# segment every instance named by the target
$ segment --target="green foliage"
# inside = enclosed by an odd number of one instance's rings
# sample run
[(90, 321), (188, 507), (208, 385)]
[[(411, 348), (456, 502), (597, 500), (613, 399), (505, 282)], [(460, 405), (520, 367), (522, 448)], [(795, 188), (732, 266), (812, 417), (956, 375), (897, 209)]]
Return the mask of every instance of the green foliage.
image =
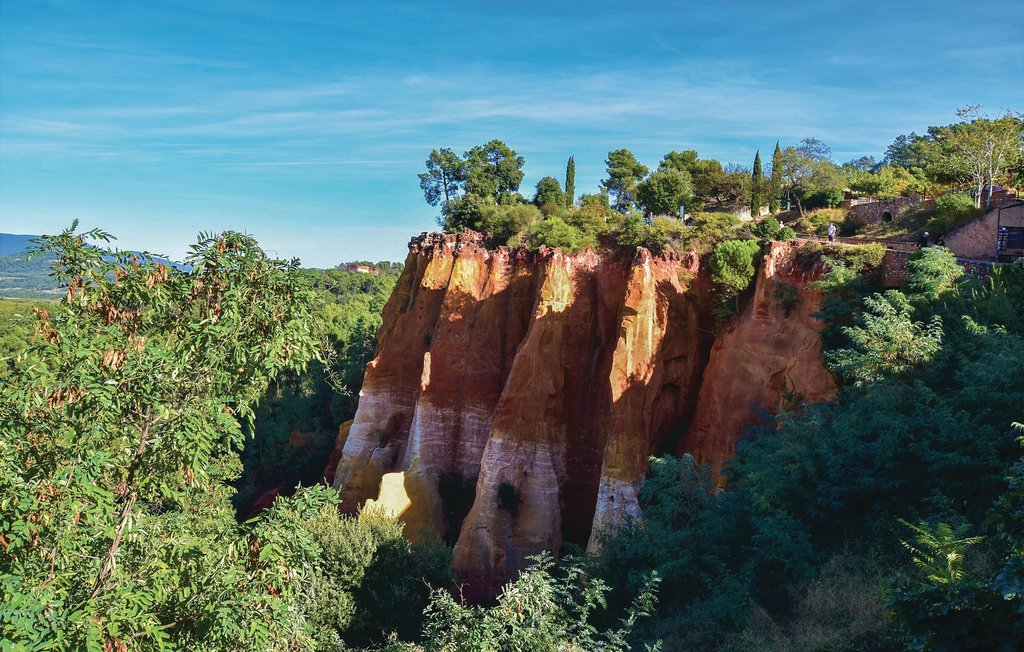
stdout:
[(761, 207), (765, 205), (765, 199), (766, 191), (765, 182), (759, 150), (756, 151), (751, 176), (751, 215), (755, 218), (759, 216)]
[(849, 188), (854, 194), (883, 199), (893, 199), (900, 196), (907, 196), (924, 193), (926, 185), (923, 175), (916, 176), (906, 168), (897, 166), (883, 165), (876, 170), (864, 169), (856, 169), (847, 165), (843, 166)]
[[(451, 583), (450, 556), (445, 548), (436, 544), (412, 545), (402, 536), (403, 524), (380, 512), (364, 511), (357, 517), (339, 515), (336, 508), (325, 506), (304, 528), (318, 549), (310, 574), (309, 601), (301, 605), (318, 642), (318, 649), (336, 650), (341, 640), (350, 645), (366, 645), (379, 642), (385, 632), (392, 632), (405, 639), (414, 638), (420, 630), (422, 613), (427, 605), (431, 586), (443, 586)], [(400, 620), (393, 617), (398, 611), (405, 614)]]
[(556, 215), (547, 219), (533, 223), (529, 228), (527, 239), (531, 248), (536, 249), (543, 245), (553, 248), (560, 248), (569, 253), (574, 252), (587, 245), (584, 235), (576, 228), (568, 224)]
[(791, 312), (800, 302), (800, 296), (798, 291), (792, 284), (781, 282), (775, 286), (772, 297), (782, 305), (786, 316), (789, 316)]
[[(781, 185), (780, 189), (796, 201), (797, 208), (802, 216), (808, 207), (816, 203), (824, 206), (835, 197), (832, 192), (843, 185), (842, 175), (838, 167), (831, 161), (829, 148), (813, 138), (803, 139), (797, 147), (788, 147), (780, 153), (779, 181)], [(839, 201), (843, 200), (840, 191)], [(773, 165), (773, 177), (776, 172)]]
[(932, 234), (943, 234), (956, 227), (971, 221), (980, 213), (975, 207), (974, 200), (968, 195), (957, 193), (943, 195), (936, 199), (933, 214), (926, 227)]
[(568, 652), (574, 650), (605, 650), (609, 652), (630, 650), (626, 639), (639, 620), (651, 614), (656, 601), (657, 575), (648, 574), (617, 628), (602, 631), (590, 623), (593, 613), (605, 607), (608, 585), (588, 575), (579, 560), (565, 560), (556, 566), (547, 553), (535, 557), (536, 563), (503, 589), (495, 606), (487, 608), (462, 605), (446, 590), (435, 591), (426, 612), (425, 649), (430, 652), (459, 652), (469, 650), (484, 652), (511, 652), (525, 650), (540, 652)]
[(761, 250), (760, 244), (753, 240), (727, 240), (717, 244), (709, 260), (712, 278), (718, 292), (715, 310), (716, 316), (721, 320), (727, 319), (738, 312), (739, 295), (749, 286), (755, 275), (757, 258)]
[(796, 235), (792, 228), (785, 226), (778, 220), (772, 217), (767, 218), (744, 225), (746, 231), (756, 238), (767, 240), (785, 241), (795, 239)]
[(637, 201), (647, 212), (659, 215), (677, 215), (681, 203), (688, 200), (694, 193), (688, 172), (673, 170), (660, 170), (655, 172), (637, 186)]
[[(240, 528), (233, 523), (226, 483), (238, 473), (243, 434), (239, 419), (252, 421), (253, 407), (273, 377), (287, 369), (302, 369), (317, 353), (320, 338), (313, 312), (314, 294), (296, 273), (297, 263), (268, 259), (250, 237), (235, 233), (201, 236), (188, 257), (188, 273), (120, 251), (105, 252), (85, 244), (87, 239), (109, 240), (103, 231), (75, 234), (72, 229), (42, 241), (39, 251), (59, 257), (53, 274), (68, 290), (59, 306), (37, 312), (36, 334), (24, 356), (41, 364), (16, 369), (0, 397), (0, 496), (0, 535), (4, 548), (0, 569), (2, 603), (37, 607), (3, 612), (3, 637), (33, 648), (46, 640), (58, 648), (97, 649), (133, 641), (135, 646), (170, 647), (189, 628), (197, 649), (233, 647), (266, 648), (294, 635), (284, 599), (294, 589), (294, 566), (306, 553), (303, 541), (281, 537), (276, 514)], [(316, 508), (321, 498), (312, 494), (294, 509)]]
[(478, 230), (482, 229), (481, 221), (486, 210), (495, 205), (493, 199), (468, 192), (463, 196), (451, 200), (442, 207), (442, 214), (439, 220), (439, 224), (446, 233), (456, 233), (467, 229)]
[(287, 494), (298, 484), (308, 485), (322, 480), (324, 461), (334, 446), (339, 426), (354, 416), (365, 368), (374, 355), (382, 311), (402, 270), (402, 264), (383, 262), (367, 264), (381, 273), (375, 274), (346, 271), (344, 265), (328, 270), (301, 270), (301, 274), (317, 292), (318, 318), (324, 334), (323, 347), (328, 354), (323, 362), (314, 361), (303, 374), (285, 372), (272, 382), (256, 410), (255, 424), (242, 452), (243, 474), (235, 484), (238, 492), (232, 500), (241, 515), (248, 515), (254, 500), (271, 489)]
[(653, 253), (660, 253), (667, 245), (667, 234), (664, 229), (657, 229), (652, 225), (646, 225), (641, 217), (636, 214), (630, 214), (625, 217), (617, 232), (617, 242), (620, 246), (630, 248), (644, 247)]
[(500, 140), (495, 139), (481, 146), (474, 147), (464, 154), (465, 168), (465, 193), (493, 200), (497, 203), (504, 203), (516, 194), (523, 177), (522, 168), (526, 160)]
[(939, 522), (934, 528), (923, 522), (915, 525), (900, 520), (915, 535), (912, 542), (900, 541), (910, 554), (914, 568), (908, 577), (902, 579), (890, 603), (896, 621), (902, 632), (908, 650), (1015, 650), (1022, 634), (1013, 630), (1013, 615), (1003, 597), (992, 590), (976, 570), (971, 571), (964, 567), (968, 549), (982, 542), (984, 536), (965, 537), (968, 526), (955, 527)]
[(927, 323), (917, 322), (911, 317), (912, 305), (901, 292), (892, 290), (863, 299), (866, 311), (861, 315), (862, 324), (841, 328), (851, 343), (849, 347), (826, 352), (825, 359), (830, 369), (857, 385), (867, 384), (909, 371), (930, 361), (940, 349), (942, 341), (942, 323), (940, 317), (935, 316)]
[(935, 299), (954, 288), (956, 281), (962, 277), (964, 272), (953, 254), (945, 248), (936, 247), (919, 250), (910, 256), (907, 263), (911, 274), (906, 283), (906, 290), (927, 299)]
[(773, 154), (772, 160), (770, 181), (768, 192), (768, 205), (770, 213), (775, 213), (780, 209), (779, 200), (783, 186), (782, 174), (784, 162), (783, 154), (778, 141), (777, 142)]
[(445, 206), (456, 197), (465, 181), (466, 173), (465, 162), (461, 159), (449, 148), (433, 149), (426, 162), (426, 172), (419, 174), (420, 186), (424, 193), (424, 197), (428, 204), (436, 207), (439, 203)]
[(712, 278), (716, 285), (727, 291), (738, 293), (746, 289), (754, 277), (756, 269), (756, 260), (760, 250), (760, 246), (756, 241), (748, 240), (728, 240), (718, 244), (715, 248), (709, 262), (712, 274)]
[(487, 207), (482, 214), (481, 226), (487, 237), (488, 244), (492, 246), (515, 246), (521, 244), (524, 235), (532, 225), (540, 221), (543, 216), (536, 206), (525, 204), (517, 205), (495, 205)]
[(637, 183), (648, 173), (648, 168), (638, 162), (632, 152), (627, 149), (610, 150), (606, 163), (608, 177), (601, 182), (601, 186), (604, 191), (614, 196), (615, 200), (614, 206), (616, 210), (623, 211), (633, 207), (636, 199)]
[(567, 163), (565, 178), (564, 201), (564, 205), (568, 208), (574, 206), (575, 196), (575, 164), (574, 157), (570, 156)]
[(819, 208), (836, 208), (840, 206), (844, 198), (842, 189), (837, 187), (829, 187), (813, 191), (806, 196), (803, 205), (805, 209), (811, 210)]
[[(826, 353), (848, 350), (861, 357), (840, 380), (844, 383), (836, 400), (787, 411), (748, 432), (724, 471), (726, 488), (717, 490), (709, 472), (686, 460), (654, 461), (639, 496), (644, 519), (604, 542), (594, 570), (612, 586), (609, 604), (621, 603), (641, 570), (656, 569), (663, 580), (657, 617), (639, 627), (634, 644), (663, 639), (666, 649), (865, 650), (915, 649), (1012, 650), (1024, 645), (1024, 463), (1011, 422), (1018, 421), (1024, 396), (1024, 302), (1024, 264), (996, 268), (986, 282), (928, 272), (937, 258), (914, 272), (923, 278), (900, 293), (874, 294), (868, 278), (854, 270), (864, 262), (856, 256), (848, 261), (833, 259), (819, 289), (827, 296), (821, 315), (830, 326), (825, 338)], [(902, 543), (910, 540), (902, 521), (920, 524), (912, 552)]]
[(548, 176), (540, 179), (536, 185), (536, 191), (533, 203), (539, 207), (549, 206), (558, 207), (563, 207), (565, 203), (565, 195), (558, 180), (553, 177)]

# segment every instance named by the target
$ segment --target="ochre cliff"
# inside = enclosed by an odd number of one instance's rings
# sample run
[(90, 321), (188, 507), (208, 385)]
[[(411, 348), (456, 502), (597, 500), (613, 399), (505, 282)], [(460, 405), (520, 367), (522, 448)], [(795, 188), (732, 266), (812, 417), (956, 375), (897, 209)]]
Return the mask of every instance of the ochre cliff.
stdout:
[[(834, 382), (821, 363), (817, 320), (818, 296), (808, 286), (820, 273), (820, 268), (803, 269), (796, 262), (797, 243), (775, 243), (768, 247), (746, 306), (732, 324), (716, 333), (710, 309), (713, 297), (707, 272), (699, 256), (663, 257), (639, 249), (634, 256), (483, 248), (477, 234), (425, 234), (412, 241), (405, 269), (384, 311), (375, 358), (367, 367), (358, 411), (341, 449), (333, 476), (346, 508), (353, 511), (368, 500), (402, 518), (410, 538), (442, 537), (455, 546), (454, 563), (468, 598), (487, 598), (523, 567), (528, 557), (546, 549), (558, 552), (562, 542), (596, 546), (602, 532), (613, 531), (639, 512), (636, 490), (652, 453), (688, 451), (717, 468), (732, 455), (742, 429), (754, 423), (760, 410), (776, 412), (789, 396), (822, 401), (835, 393)], [(782, 284), (790, 285), (800, 298), (796, 305), (785, 305)]]

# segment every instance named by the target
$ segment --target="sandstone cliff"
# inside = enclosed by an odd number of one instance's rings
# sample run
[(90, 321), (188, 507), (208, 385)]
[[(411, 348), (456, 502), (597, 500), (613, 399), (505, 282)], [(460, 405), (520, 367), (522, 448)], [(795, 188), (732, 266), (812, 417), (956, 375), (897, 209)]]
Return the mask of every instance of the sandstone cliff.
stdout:
[[(709, 275), (698, 256), (656, 257), (642, 249), (625, 258), (588, 252), (486, 250), (473, 233), (453, 235), (426, 234), (412, 241), (404, 272), (386, 307), (375, 358), (367, 367), (358, 411), (338, 458), (334, 481), (350, 511), (370, 499), (404, 519), (410, 538), (440, 536), (456, 546), (454, 562), (469, 597), (487, 597), (522, 568), (527, 557), (545, 549), (557, 552), (563, 541), (596, 546), (600, 535), (639, 515), (636, 490), (651, 454), (680, 450), (718, 467), (733, 454), (736, 441), (760, 410), (777, 411), (789, 396), (821, 401), (835, 393), (834, 381), (821, 364), (816, 294), (807, 287), (821, 269), (804, 270), (795, 262), (796, 243), (774, 243), (765, 254), (750, 300), (733, 325), (714, 335)], [(795, 306), (785, 301), (784, 283), (801, 298)]]

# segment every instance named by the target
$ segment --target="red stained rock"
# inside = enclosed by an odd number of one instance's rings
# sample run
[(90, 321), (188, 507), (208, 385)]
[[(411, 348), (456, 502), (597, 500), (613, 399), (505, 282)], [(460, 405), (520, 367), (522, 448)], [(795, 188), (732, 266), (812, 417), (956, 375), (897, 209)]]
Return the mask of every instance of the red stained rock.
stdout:
[[(384, 488), (413, 539), (440, 535), (455, 544), (454, 561), (468, 598), (489, 598), (540, 550), (558, 551), (563, 541), (597, 547), (602, 532), (612, 532), (640, 512), (635, 491), (646, 470), (649, 456), (668, 450), (691, 452), (717, 469), (732, 453), (743, 428), (755, 422), (756, 408), (775, 412), (789, 393), (813, 401), (833, 397), (836, 385), (820, 361), (819, 323), (811, 317), (820, 300), (808, 286), (822, 270), (803, 271), (795, 262), (796, 243), (774, 243), (766, 253), (749, 303), (732, 325), (715, 338), (709, 276), (699, 256), (660, 257), (641, 249), (632, 258), (587, 252), (485, 250), (474, 233), (456, 235), (425, 234), (412, 241), (405, 269), (385, 309), (375, 358), (367, 367), (358, 412), (342, 445), (333, 480), (349, 510), (380, 494), (383, 475), (393, 472)], [(774, 293), (780, 282), (793, 285), (802, 298), (788, 316)]]

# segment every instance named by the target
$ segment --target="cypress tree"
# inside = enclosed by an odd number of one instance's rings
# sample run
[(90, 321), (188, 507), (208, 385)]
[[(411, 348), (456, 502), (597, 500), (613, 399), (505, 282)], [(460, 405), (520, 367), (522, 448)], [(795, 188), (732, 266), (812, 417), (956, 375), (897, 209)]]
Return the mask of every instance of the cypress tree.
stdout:
[(751, 214), (753, 218), (757, 217), (763, 201), (763, 173), (759, 150), (756, 150), (752, 173), (751, 198)]
[(575, 177), (575, 166), (574, 157), (570, 155), (567, 164), (564, 188), (565, 202), (565, 207), (570, 207), (574, 204), (575, 187), (574, 183)]
[(779, 210), (779, 196), (781, 185), (782, 151), (777, 140), (772, 160), (771, 182), (769, 191), (770, 195), (768, 204), (770, 212), (774, 213)]

